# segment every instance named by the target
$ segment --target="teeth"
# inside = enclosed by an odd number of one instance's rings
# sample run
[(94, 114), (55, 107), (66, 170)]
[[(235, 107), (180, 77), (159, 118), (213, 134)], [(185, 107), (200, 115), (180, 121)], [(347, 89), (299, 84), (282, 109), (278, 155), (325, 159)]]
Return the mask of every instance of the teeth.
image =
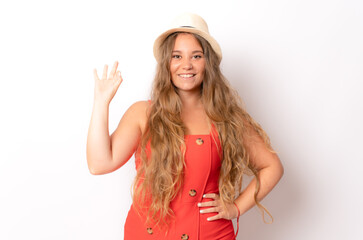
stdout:
[(193, 75), (195, 74), (180, 74), (179, 76), (186, 78), (191, 77), (195, 76)]

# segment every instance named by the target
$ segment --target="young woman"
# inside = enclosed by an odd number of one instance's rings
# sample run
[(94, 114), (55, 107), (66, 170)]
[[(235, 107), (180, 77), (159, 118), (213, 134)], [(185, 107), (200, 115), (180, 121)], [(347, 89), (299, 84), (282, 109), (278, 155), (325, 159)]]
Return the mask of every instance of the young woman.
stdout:
[[(95, 69), (95, 93), (93, 111), (87, 139), (87, 160), (91, 174), (105, 174), (116, 170), (126, 163), (135, 152), (137, 174), (134, 183), (133, 200), (125, 225), (125, 239), (203, 239), (216, 239), (231, 240), (236, 238), (231, 220), (238, 217), (257, 204), (262, 211), (266, 210), (259, 202), (271, 191), (283, 175), (283, 168), (278, 157), (272, 149), (267, 135), (242, 107), (237, 93), (231, 88), (221, 72), (219, 66), (222, 56), (219, 45), (209, 34), (207, 24), (200, 16), (193, 14), (183, 14), (174, 21), (173, 26), (156, 40), (154, 46), (154, 54), (158, 64), (150, 101), (138, 101), (126, 111), (117, 128), (110, 137), (108, 130), (108, 107), (122, 80), (116, 61), (109, 75), (106, 64), (100, 80)], [(243, 174), (252, 174), (256, 177), (241, 191)]]

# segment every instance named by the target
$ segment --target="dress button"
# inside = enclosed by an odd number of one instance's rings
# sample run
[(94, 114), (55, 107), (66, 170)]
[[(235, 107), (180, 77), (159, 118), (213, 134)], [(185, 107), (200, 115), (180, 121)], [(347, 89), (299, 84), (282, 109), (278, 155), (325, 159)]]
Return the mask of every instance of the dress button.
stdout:
[(150, 235), (154, 233), (153, 232), (152, 228), (147, 228), (148, 235), (149, 233)]
[(183, 234), (181, 237), (182, 240), (188, 240), (189, 238), (190, 237), (186, 234)]
[(189, 195), (192, 197), (196, 196), (196, 192), (197, 194), (196, 190), (192, 189), (189, 191)]
[(202, 138), (198, 138), (197, 140), (196, 138), (196, 142), (198, 145), (202, 145), (204, 142)]

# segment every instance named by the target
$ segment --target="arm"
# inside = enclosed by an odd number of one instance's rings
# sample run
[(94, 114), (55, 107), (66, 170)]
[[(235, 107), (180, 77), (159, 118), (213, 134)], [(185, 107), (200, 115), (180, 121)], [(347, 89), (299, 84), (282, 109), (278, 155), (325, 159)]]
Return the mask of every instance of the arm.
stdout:
[[(257, 198), (260, 201), (271, 191), (281, 178), (283, 174), (283, 167), (277, 155), (277, 154), (270, 152), (262, 140), (254, 130), (250, 129), (248, 141), (248, 150), (250, 158), (250, 163), (256, 168), (260, 182), (260, 189)], [(218, 194), (205, 194), (204, 198), (209, 198), (214, 199), (214, 201), (204, 202), (197, 206), (204, 207), (210, 206), (211, 208), (203, 210), (201, 213), (205, 213), (214, 212), (219, 213), (214, 216), (209, 218), (210, 221), (216, 220), (221, 218), (230, 219), (238, 217), (238, 211), (234, 204), (227, 204), (225, 209), (221, 205)], [(239, 210), (240, 215), (242, 215), (255, 205), (254, 195), (256, 184), (256, 179), (254, 178), (235, 201), (235, 203)]]
[(95, 103), (87, 139), (87, 161), (90, 172), (95, 175), (106, 174), (114, 171), (122, 166), (130, 159), (138, 145), (141, 134), (141, 123), (145, 121), (146, 115), (147, 102), (138, 102), (132, 105), (125, 113), (121, 119), (119, 124), (115, 131), (109, 137), (108, 124), (108, 106)]
[[(273, 153), (268, 150), (263, 141), (252, 129), (251, 140), (249, 141), (248, 148), (251, 163), (256, 169), (258, 173), (258, 177), (260, 181), (260, 189), (257, 198), (260, 201), (272, 190), (282, 177), (284, 170), (282, 165), (276, 153)], [(240, 195), (235, 201), (236, 204), (240, 211), (241, 216), (242, 215), (255, 205), (254, 195), (256, 184), (256, 179), (254, 178)]]
[(103, 75), (101, 79), (98, 78), (96, 70), (94, 70), (95, 80), (95, 95), (92, 115), (87, 138), (87, 161), (89, 169), (92, 174), (103, 174), (111, 172), (117, 169), (127, 162), (127, 161), (132, 155), (138, 143), (141, 132), (141, 122), (146, 116), (145, 111), (145, 102), (136, 103), (127, 110), (114, 133), (110, 137), (108, 127), (108, 119), (109, 105), (118, 88), (122, 81), (121, 75), (117, 69), (118, 62), (115, 63), (109, 77), (107, 79), (107, 65), (105, 65)]

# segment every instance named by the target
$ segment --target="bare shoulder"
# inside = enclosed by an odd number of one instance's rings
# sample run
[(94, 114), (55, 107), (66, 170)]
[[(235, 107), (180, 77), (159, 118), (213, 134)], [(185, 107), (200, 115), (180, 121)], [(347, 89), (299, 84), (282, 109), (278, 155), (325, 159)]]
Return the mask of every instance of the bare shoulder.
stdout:
[(132, 152), (138, 142), (140, 137), (144, 132), (145, 127), (147, 122), (148, 115), (149, 101), (139, 101), (132, 104), (126, 111), (122, 117), (116, 129), (111, 136), (112, 144), (114, 146), (118, 146), (125, 145), (124, 149), (121, 149), (120, 152), (123, 151), (130, 153), (130, 151)]
[(130, 106), (130, 109), (134, 109), (135, 111), (139, 111), (146, 110), (150, 105), (151, 104), (147, 101), (138, 101), (134, 103)]
[(129, 107), (125, 114), (130, 115), (132, 116), (129, 116), (135, 120), (133, 121), (137, 121), (141, 131), (143, 133), (147, 122), (149, 110), (150, 108), (150, 102), (148, 101), (137, 101)]
[(147, 118), (148, 111), (150, 106), (150, 103), (147, 101), (137, 101), (129, 107), (128, 112), (130, 111), (137, 115), (141, 118)]

